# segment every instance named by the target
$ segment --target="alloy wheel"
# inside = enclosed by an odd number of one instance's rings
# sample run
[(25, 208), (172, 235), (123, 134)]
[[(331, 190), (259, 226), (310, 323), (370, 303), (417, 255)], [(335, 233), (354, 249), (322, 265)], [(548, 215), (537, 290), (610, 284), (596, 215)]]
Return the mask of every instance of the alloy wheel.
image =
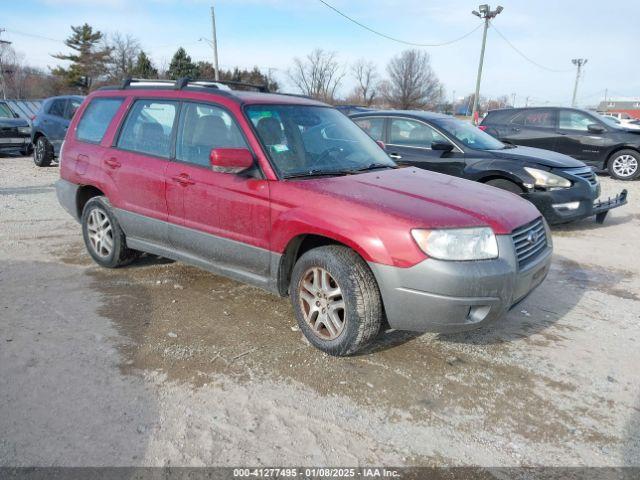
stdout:
[(612, 167), (614, 172), (621, 177), (631, 177), (637, 172), (638, 168), (638, 163), (637, 159), (633, 156), (628, 154), (624, 154), (619, 156), (614, 159)]
[(345, 326), (346, 314), (345, 303), (341, 289), (336, 281), (327, 270), (320, 267), (312, 267), (305, 272), (298, 286), (299, 300), (304, 319), (315, 335), (324, 340), (333, 340), (341, 334)]
[(113, 230), (109, 219), (105, 212), (95, 207), (90, 213), (87, 222), (87, 231), (91, 247), (98, 256), (105, 258), (110, 256), (113, 249)]
[(44, 153), (45, 147), (44, 142), (41, 137), (36, 143), (35, 150), (36, 155), (36, 159), (37, 159), (39, 163), (44, 157)]

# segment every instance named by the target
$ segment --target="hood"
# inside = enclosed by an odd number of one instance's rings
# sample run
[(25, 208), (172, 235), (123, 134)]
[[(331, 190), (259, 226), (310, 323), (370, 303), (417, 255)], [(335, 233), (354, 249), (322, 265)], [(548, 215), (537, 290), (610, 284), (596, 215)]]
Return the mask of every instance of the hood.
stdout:
[(12, 118), (0, 117), (0, 127), (20, 127), (29, 126), (29, 124), (25, 119), (19, 118)]
[(522, 146), (516, 146), (515, 148), (511, 148), (500, 150), (488, 150), (492, 155), (498, 158), (501, 158), (535, 163), (552, 168), (577, 168), (587, 166), (583, 162), (564, 154), (548, 150)]
[[(458, 228), (482, 226), (489, 226), (498, 234), (507, 234), (541, 215), (531, 203), (514, 194), (478, 183), (451, 176), (409, 167), (371, 172), (355, 175), (304, 180), (287, 181), (288, 186), (300, 192), (293, 192), (300, 200), (300, 206), (314, 204), (321, 210), (323, 205), (330, 205), (333, 213), (338, 206), (342, 215), (360, 220), (365, 224), (373, 217), (386, 216), (385, 224), (389, 226), (399, 225), (410, 228)], [(320, 197), (329, 197), (325, 203)]]

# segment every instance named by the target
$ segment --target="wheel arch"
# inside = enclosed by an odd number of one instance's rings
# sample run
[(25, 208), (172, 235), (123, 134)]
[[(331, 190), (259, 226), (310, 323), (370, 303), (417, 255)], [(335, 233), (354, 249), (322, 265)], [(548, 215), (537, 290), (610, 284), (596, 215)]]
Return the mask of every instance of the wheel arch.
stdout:
[(99, 196), (105, 196), (104, 192), (98, 188), (92, 185), (83, 185), (78, 188), (76, 195), (76, 206), (77, 218), (81, 218), (85, 206), (88, 201), (92, 198)]
[(610, 152), (608, 154), (604, 162), (603, 166), (603, 170), (608, 168), (610, 160), (614, 157), (615, 154), (623, 150), (630, 150), (635, 151), (639, 156), (640, 154), (640, 148), (637, 146), (622, 145), (616, 147)]
[(306, 252), (312, 249), (328, 245), (338, 245), (343, 246), (352, 250), (357, 254), (362, 257), (362, 255), (350, 246), (334, 238), (328, 236), (312, 233), (303, 233), (297, 235), (290, 240), (285, 248), (284, 252), (280, 259), (278, 266), (277, 281), (277, 291), (282, 296), (288, 296), (293, 268), (297, 260)]
[(525, 192), (524, 182), (519, 178), (506, 172), (492, 172), (488, 173), (477, 179), (478, 182), (487, 184), (486, 183), (492, 180), (506, 180), (511, 182), (517, 185)]

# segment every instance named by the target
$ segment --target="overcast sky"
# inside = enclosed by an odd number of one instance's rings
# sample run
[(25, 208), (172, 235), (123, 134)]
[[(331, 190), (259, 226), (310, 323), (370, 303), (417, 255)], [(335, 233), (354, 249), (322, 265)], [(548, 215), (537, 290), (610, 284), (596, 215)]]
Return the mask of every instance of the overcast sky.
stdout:
[[(496, 28), (522, 53), (545, 68), (530, 63), (517, 53), (493, 30), (489, 29), (481, 93), (488, 96), (516, 93), (516, 104), (523, 104), (526, 97), (534, 104), (565, 104), (570, 103), (575, 73), (570, 59), (578, 57), (588, 58), (578, 96), (580, 105), (596, 104), (608, 89), (610, 97), (640, 97), (640, 72), (637, 19), (640, 15), (640, 0), (552, 0), (503, 0), (504, 11), (494, 21)], [(86, 22), (106, 33), (118, 31), (136, 36), (156, 63), (168, 62), (178, 46), (183, 46), (194, 60), (212, 60), (211, 47), (198, 39), (211, 36), (209, 10), (211, 0), (1, 0), (0, 28), (7, 29), (2, 38), (11, 40), (16, 50), (24, 54), (26, 62), (41, 67), (54, 66), (57, 62), (49, 55), (66, 49), (57, 41), (67, 37), (71, 26)], [(387, 61), (407, 46), (377, 36), (344, 19), (316, 0), (215, 0), (220, 63), (224, 69), (236, 66), (270, 68), (277, 79), (291, 90), (285, 74), (294, 56), (302, 57), (315, 47), (336, 51), (345, 66), (361, 57), (374, 60), (383, 74)], [(477, 26), (481, 20), (469, 13), (479, 5), (471, 1), (391, 0), (326, 0), (332, 5), (361, 22), (386, 34), (417, 43), (441, 43), (460, 37)], [(479, 29), (465, 39), (448, 46), (424, 48), (431, 56), (433, 66), (449, 97), (460, 97), (474, 90), (482, 33)], [(346, 80), (343, 93), (350, 89), (353, 80)]]

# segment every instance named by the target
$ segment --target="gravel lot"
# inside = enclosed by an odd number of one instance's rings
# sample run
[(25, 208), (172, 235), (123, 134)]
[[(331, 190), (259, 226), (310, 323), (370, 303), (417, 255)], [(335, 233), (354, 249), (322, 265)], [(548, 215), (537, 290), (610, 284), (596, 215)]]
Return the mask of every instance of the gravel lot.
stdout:
[(488, 329), (462, 335), (386, 333), (364, 355), (343, 359), (329, 357), (308, 346), (296, 329), (289, 301), (179, 263), (151, 257), (123, 269), (107, 270), (97, 267), (85, 252), (79, 227), (57, 204), (54, 188), (58, 167), (37, 169), (29, 158), (0, 158), (0, 464), (13, 466), (148, 465), (480, 465), (484, 466), (555, 465), (640, 465), (640, 255), (636, 253), (640, 222), (640, 182), (616, 182), (601, 176), (605, 194), (629, 188), (630, 204), (612, 213), (602, 227), (589, 220), (554, 229), (555, 257), (548, 280), (504, 320)]

